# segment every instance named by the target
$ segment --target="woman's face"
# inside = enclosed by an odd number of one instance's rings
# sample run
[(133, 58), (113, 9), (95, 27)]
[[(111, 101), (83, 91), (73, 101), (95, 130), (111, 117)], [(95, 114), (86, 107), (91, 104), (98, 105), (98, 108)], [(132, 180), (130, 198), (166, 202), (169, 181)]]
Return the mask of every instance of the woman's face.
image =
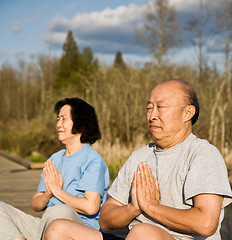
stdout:
[(57, 122), (56, 127), (58, 135), (58, 139), (64, 144), (70, 144), (74, 140), (75, 136), (72, 132), (73, 123), (71, 115), (71, 106), (67, 105), (64, 105), (60, 110), (59, 114), (57, 117)]

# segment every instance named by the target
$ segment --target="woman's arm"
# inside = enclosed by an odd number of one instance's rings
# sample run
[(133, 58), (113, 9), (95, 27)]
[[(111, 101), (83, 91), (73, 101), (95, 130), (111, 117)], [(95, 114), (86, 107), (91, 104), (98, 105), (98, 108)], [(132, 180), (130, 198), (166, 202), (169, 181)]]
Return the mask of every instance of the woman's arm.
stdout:
[(63, 181), (62, 177), (60, 173), (56, 168), (54, 162), (50, 160), (49, 159), (46, 163), (43, 171), (46, 188), (48, 193), (44, 195), (43, 199), (43, 205), (47, 202), (48, 204), (49, 199), (47, 199), (53, 195), (65, 204), (69, 205), (71, 207), (76, 211), (80, 213), (88, 215), (92, 215), (96, 214), (99, 210), (101, 202), (101, 196), (99, 193), (91, 191), (85, 191), (84, 196), (85, 197), (80, 197), (74, 196), (66, 192), (62, 189), (63, 185)]
[(49, 201), (53, 194), (52, 193), (49, 187), (48, 180), (48, 172), (46, 167), (47, 163), (45, 163), (45, 167), (43, 169), (44, 182), (46, 187), (46, 191), (44, 192), (38, 192), (33, 196), (32, 201), (32, 209), (37, 212), (42, 211), (46, 208)]
[(33, 196), (32, 201), (32, 209), (37, 212), (42, 211), (46, 208), (50, 198), (51, 198), (52, 194), (46, 191), (47, 192), (38, 192)]
[(85, 197), (77, 197), (70, 194), (61, 189), (60, 189), (53, 192), (54, 196), (64, 203), (68, 205), (74, 209), (76, 211), (83, 214), (90, 215), (95, 215), (99, 210), (101, 202), (101, 196), (99, 193), (90, 191), (85, 191), (84, 196)]

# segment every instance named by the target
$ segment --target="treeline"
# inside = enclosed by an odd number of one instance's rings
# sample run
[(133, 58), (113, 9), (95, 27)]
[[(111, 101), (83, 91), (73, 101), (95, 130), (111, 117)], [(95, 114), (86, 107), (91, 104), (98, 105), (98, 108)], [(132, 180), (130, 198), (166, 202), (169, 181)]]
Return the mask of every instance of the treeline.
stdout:
[[(138, 146), (151, 141), (146, 124), (146, 105), (152, 88), (161, 81), (169, 79), (182, 79), (192, 84), (195, 88), (198, 94), (200, 105), (200, 118), (194, 129), (194, 133), (203, 138), (207, 139), (218, 148), (228, 161), (232, 144), (232, 102), (231, 98), (232, 92), (232, 85), (230, 59), (231, 29), (231, 16), (229, 11), (224, 11), (218, 21), (218, 29), (225, 29), (225, 61), (224, 68), (219, 71), (216, 66), (210, 67), (202, 44), (204, 40), (202, 32), (206, 26), (204, 20), (206, 8), (201, 4), (200, 13), (200, 18), (190, 19), (187, 25), (197, 37), (191, 36), (198, 53), (196, 66), (184, 64), (180, 65), (168, 63), (164, 57), (171, 48), (180, 42), (176, 39), (173, 43), (174, 36), (180, 35), (175, 20), (175, 13), (174, 8), (169, 6), (168, 0), (153, 0), (154, 7), (149, 7), (145, 15), (147, 22), (144, 29), (148, 29), (146, 33), (138, 34), (144, 36), (144, 40), (150, 46), (150, 50), (157, 62), (145, 64), (142, 68), (131, 67), (125, 63), (121, 52), (116, 52), (113, 66), (102, 66), (89, 47), (84, 48), (81, 53), (71, 31), (69, 31), (63, 46), (63, 55), (59, 58), (43, 55), (34, 57), (28, 62), (20, 60), (17, 67), (9, 64), (3, 64), (0, 68), (0, 88), (1, 92), (0, 105), (0, 149), (25, 157), (39, 153), (47, 158), (55, 151), (59, 149), (60, 145), (57, 140), (55, 125), (56, 117), (53, 113), (53, 106), (56, 101), (65, 97), (81, 97), (95, 107), (99, 120), (102, 136), (102, 140), (96, 146), (108, 162), (117, 155), (117, 159), (123, 160)], [(231, 2), (223, 0), (226, 9), (231, 9)], [(157, 16), (152, 18), (152, 14)]]
[(24, 156), (28, 156), (35, 152), (48, 156), (60, 147), (56, 138), (55, 123), (55, 117), (53, 113), (53, 105), (59, 99), (66, 97), (79, 97), (84, 99), (94, 106), (98, 115), (102, 136), (101, 144), (119, 144), (129, 146), (139, 143), (143, 144), (151, 140), (146, 125), (146, 104), (151, 90), (158, 82), (172, 78), (185, 80), (191, 83), (197, 90), (201, 107), (199, 120), (194, 129), (195, 134), (207, 139), (218, 147), (224, 155), (228, 155), (232, 145), (232, 122), (231, 79), (224, 73), (220, 73), (217, 69), (205, 68), (200, 77), (197, 69), (189, 65), (184, 66), (170, 65), (163, 65), (161, 70), (154, 65), (147, 65), (140, 69), (127, 66), (120, 53), (120, 61), (116, 56), (114, 65), (107, 67), (101, 67), (93, 57), (89, 58), (93, 67), (86, 69), (84, 65), (78, 69), (67, 71), (70, 66), (66, 65), (67, 75), (62, 77), (62, 59), (69, 56), (65, 50), (61, 59), (53, 58), (46, 56), (39, 56), (29, 63), (21, 61), (18, 68), (7, 65), (2, 65), (0, 72), (1, 99), (0, 122), (1, 129), (0, 134), (0, 148)]

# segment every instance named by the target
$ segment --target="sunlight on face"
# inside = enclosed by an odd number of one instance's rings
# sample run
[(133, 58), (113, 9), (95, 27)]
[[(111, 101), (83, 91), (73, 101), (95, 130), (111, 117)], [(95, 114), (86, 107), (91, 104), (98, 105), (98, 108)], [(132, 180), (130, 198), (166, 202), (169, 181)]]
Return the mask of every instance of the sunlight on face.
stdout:
[(73, 123), (71, 115), (71, 106), (67, 105), (64, 105), (60, 110), (59, 114), (57, 117), (57, 122), (56, 126), (58, 135), (58, 139), (64, 144), (66, 144), (70, 141), (71, 141), (74, 135), (72, 132)]
[(147, 106), (147, 122), (149, 127), (149, 131), (152, 137), (156, 141), (163, 141), (167, 142), (175, 141), (179, 137), (179, 133), (184, 129), (185, 122), (184, 119), (184, 115), (183, 106), (185, 106), (185, 96), (180, 84), (176, 82), (166, 82), (159, 85), (152, 90)]

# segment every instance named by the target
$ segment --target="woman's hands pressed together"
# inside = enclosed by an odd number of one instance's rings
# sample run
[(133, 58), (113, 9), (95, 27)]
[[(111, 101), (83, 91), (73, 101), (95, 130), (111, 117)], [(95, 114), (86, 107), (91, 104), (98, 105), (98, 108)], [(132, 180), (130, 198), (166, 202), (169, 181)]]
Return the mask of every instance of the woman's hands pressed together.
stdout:
[(46, 192), (51, 194), (55, 196), (58, 191), (62, 190), (63, 184), (63, 180), (60, 171), (57, 171), (57, 170), (53, 161), (49, 160), (45, 163), (45, 165), (43, 169), (44, 180), (46, 188)]

